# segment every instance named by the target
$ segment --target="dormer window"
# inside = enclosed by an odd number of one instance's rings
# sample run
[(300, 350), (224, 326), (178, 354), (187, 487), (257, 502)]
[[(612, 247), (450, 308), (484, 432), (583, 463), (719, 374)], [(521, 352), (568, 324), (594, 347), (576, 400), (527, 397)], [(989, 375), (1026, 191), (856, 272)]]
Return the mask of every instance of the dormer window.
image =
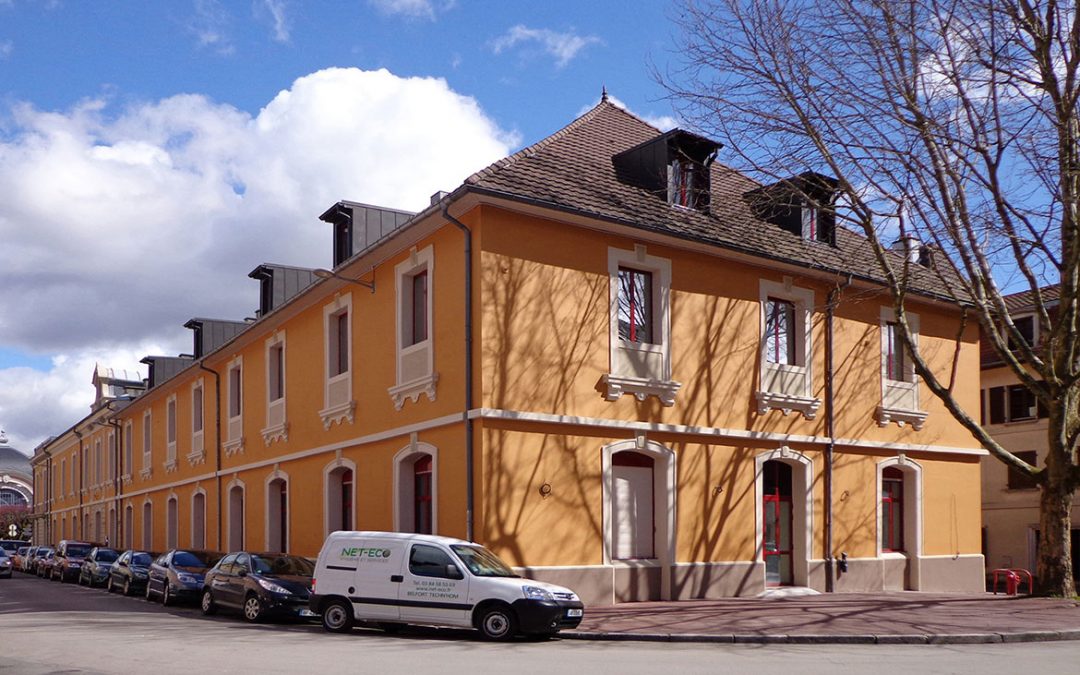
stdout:
[(835, 245), (835, 216), (832, 206), (835, 196), (836, 180), (814, 173), (806, 173), (745, 193), (745, 198), (758, 217), (799, 237), (804, 241)]
[(708, 211), (710, 196), (710, 167), (721, 145), (714, 141), (685, 131), (675, 129), (618, 154), (612, 158), (618, 180), (622, 182), (641, 187), (672, 205), (702, 211)]

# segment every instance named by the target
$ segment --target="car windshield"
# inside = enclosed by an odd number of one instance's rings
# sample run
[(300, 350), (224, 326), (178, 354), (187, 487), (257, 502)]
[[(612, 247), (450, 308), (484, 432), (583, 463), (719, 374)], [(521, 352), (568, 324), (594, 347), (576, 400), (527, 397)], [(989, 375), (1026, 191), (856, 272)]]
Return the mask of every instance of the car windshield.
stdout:
[(209, 553), (198, 551), (194, 552), (184, 551), (177, 551), (173, 556), (172, 562), (174, 566), (187, 567), (211, 567), (217, 559)]
[(88, 545), (68, 545), (66, 549), (67, 556), (78, 556), (85, 557), (92, 547)]
[(150, 565), (153, 559), (151, 555), (147, 553), (134, 553), (131, 559), (131, 564), (134, 565), (146, 566)]
[(313, 576), (314, 572), (314, 565), (306, 558), (285, 555), (272, 557), (255, 555), (252, 559), (252, 565), (255, 572), (259, 574)]
[(483, 577), (518, 577), (500, 558), (482, 546), (473, 545), (451, 545), (452, 549), (467, 567), (473, 575)]
[(99, 550), (94, 558), (99, 562), (113, 562), (119, 557), (119, 553), (115, 551), (109, 550)]

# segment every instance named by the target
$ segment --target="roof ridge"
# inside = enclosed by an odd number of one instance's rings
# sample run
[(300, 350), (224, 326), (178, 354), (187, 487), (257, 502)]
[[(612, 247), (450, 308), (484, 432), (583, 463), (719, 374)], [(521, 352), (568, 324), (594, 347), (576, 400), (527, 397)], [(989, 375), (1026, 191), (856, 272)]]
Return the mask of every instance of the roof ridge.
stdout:
[(562, 128), (534, 143), (477, 171), (464, 180), (464, 184), (472, 185), (502, 169), (512, 165), (521, 159), (532, 155), (558, 141), (592, 120), (602, 112), (610, 108), (628, 116), (660, 133), (660, 129), (606, 99), (602, 99), (598, 104)]

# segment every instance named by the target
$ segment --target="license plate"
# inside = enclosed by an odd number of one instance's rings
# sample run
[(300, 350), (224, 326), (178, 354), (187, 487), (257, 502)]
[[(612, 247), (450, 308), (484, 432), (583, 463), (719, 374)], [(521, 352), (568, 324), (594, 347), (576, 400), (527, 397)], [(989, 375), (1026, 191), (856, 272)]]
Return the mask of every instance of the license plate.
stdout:
[(304, 617), (314, 617), (318, 615), (309, 609), (304, 608), (299, 611), (299, 616)]
[(567, 618), (579, 618), (583, 616), (583, 609), (567, 609)]

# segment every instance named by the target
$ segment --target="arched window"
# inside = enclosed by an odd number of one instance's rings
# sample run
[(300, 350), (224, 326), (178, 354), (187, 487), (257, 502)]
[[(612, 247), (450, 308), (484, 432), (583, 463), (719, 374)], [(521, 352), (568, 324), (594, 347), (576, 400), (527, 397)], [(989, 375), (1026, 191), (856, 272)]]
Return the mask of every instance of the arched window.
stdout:
[(404, 447), (395, 454), (393, 462), (394, 500), (394, 513), (393, 528), (397, 531), (433, 534), (439, 531), (438, 497), (439, 483), (439, 471), (438, 448), (426, 442), (414, 442)]
[(267, 488), (267, 550), (286, 552), (288, 548), (288, 488), (287, 479), (283, 477), (278, 477), (269, 481)]
[(133, 508), (129, 503), (125, 508), (124, 519), (123, 538), (123, 542), (119, 542), (123, 547), (132, 546), (134, 538), (134, 523)]
[(152, 519), (153, 509), (151, 501), (148, 501), (143, 504), (142, 525), (142, 545), (143, 549), (148, 551), (153, 550), (153, 528)]
[(205, 536), (206, 510), (206, 497), (205, 493), (200, 491), (195, 493), (192, 498), (191, 547), (198, 549), (206, 548)]
[(167, 502), (166, 525), (166, 548), (171, 550), (177, 547), (178, 543), (178, 499), (174, 496), (170, 496)]
[(881, 521), (880, 525), (881, 541), (881, 548), (883, 552), (901, 552), (905, 551), (904, 542), (904, 473), (898, 468), (892, 466), (882, 469), (881, 490)]
[(229, 551), (241, 551), (244, 547), (244, 486), (240, 484), (233, 484), (229, 490), (229, 518), (228, 541)]
[(334, 531), (355, 529), (353, 516), (354, 510), (354, 472), (350, 466), (330, 464), (333, 468), (328, 467), (326, 475), (326, 497), (325, 512), (326, 534)]

